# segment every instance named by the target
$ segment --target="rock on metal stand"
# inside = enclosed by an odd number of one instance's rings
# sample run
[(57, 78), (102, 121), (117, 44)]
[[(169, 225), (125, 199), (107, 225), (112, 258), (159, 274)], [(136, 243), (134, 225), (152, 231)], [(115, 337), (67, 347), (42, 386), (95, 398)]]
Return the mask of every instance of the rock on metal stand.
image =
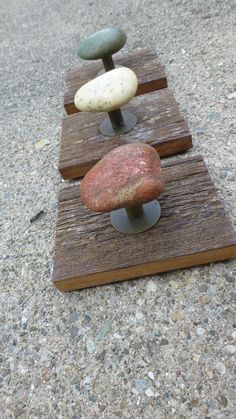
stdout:
[[(82, 176), (111, 149), (122, 144), (141, 140), (148, 144), (153, 145), (161, 156), (165, 156), (182, 152), (192, 147), (192, 137), (186, 122), (180, 112), (177, 104), (171, 91), (167, 87), (166, 78), (164, 68), (160, 63), (156, 54), (148, 49), (142, 49), (117, 59), (113, 54), (124, 45), (126, 38), (121, 31), (115, 28), (107, 28), (91, 36), (81, 43), (79, 50), (79, 56), (91, 60), (98, 59), (91, 64), (85, 65), (79, 69), (69, 72), (66, 83), (65, 108), (69, 116), (63, 117), (62, 126), (61, 141), (59, 163), (59, 171), (64, 179), (68, 179)], [(111, 138), (98, 129), (104, 118), (98, 109), (88, 113), (88, 108), (85, 108), (86, 112), (80, 112), (74, 101), (76, 92), (85, 86), (92, 80), (95, 90), (101, 76), (97, 77), (100, 69), (104, 70), (103, 63), (111, 63), (106, 65), (106, 70), (113, 71), (113, 56), (115, 65), (121, 65), (134, 71), (138, 80), (138, 85), (135, 93), (135, 97), (126, 104), (124, 111), (130, 112), (138, 120), (132, 132), (119, 132)], [(123, 85), (124, 90), (129, 86)]]
[(74, 104), (74, 97), (78, 89), (84, 85), (88, 81), (93, 79), (104, 70), (102, 59), (109, 62), (112, 55), (112, 63), (109, 68), (107, 66), (107, 71), (117, 66), (124, 66), (133, 70), (138, 77), (139, 83), (136, 95), (140, 95), (168, 87), (164, 68), (161, 64), (155, 51), (153, 48), (140, 48), (130, 53), (123, 54), (117, 53), (125, 44), (127, 37), (120, 29), (111, 27), (102, 30), (92, 35), (81, 42), (78, 53), (81, 58), (94, 62), (68, 71), (66, 77), (66, 81), (64, 97), (64, 107), (67, 114), (73, 114), (79, 111)]
[[(63, 119), (59, 165), (60, 174), (67, 180), (85, 175), (80, 185), (64, 188), (59, 195), (59, 206), (56, 229), (53, 276), (54, 285), (62, 290), (69, 290), (133, 278), (206, 263), (225, 260), (236, 256), (236, 234), (226, 216), (202, 157), (183, 158), (173, 162), (160, 165), (158, 153), (163, 156), (185, 151), (192, 146), (191, 134), (184, 119), (180, 114), (176, 101), (167, 86), (164, 70), (154, 52), (148, 49), (136, 51), (113, 60), (113, 56), (126, 42), (126, 34), (118, 28), (108, 28), (94, 34), (82, 42), (79, 49), (79, 56), (88, 60), (101, 59), (99, 61), (68, 72), (64, 105), (68, 115)], [(118, 64), (125, 68), (113, 68)], [(108, 112), (108, 117), (104, 119), (104, 112)], [(103, 62), (105, 69), (101, 72)]]

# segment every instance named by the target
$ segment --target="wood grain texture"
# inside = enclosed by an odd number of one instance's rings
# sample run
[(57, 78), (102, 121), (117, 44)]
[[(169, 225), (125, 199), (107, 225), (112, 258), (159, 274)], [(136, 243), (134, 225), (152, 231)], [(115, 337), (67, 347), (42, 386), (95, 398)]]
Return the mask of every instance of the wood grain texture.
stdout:
[(236, 235), (231, 224), (226, 217), (225, 213), (202, 157), (198, 156), (164, 164), (163, 169), (166, 181), (166, 187), (159, 200), (162, 208), (162, 215), (158, 223), (150, 230), (136, 235), (130, 236), (117, 232), (112, 226), (110, 222), (109, 214), (99, 214), (88, 210), (81, 204), (79, 196), (79, 185), (67, 188), (61, 191), (59, 197), (59, 206), (56, 230), (53, 278), (55, 286), (61, 290), (70, 290), (117, 281), (134, 278), (191, 266), (229, 259), (236, 256)]
[(159, 152), (160, 156), (165, 156), (183, 152), (192, 147), (192, 140), (190, 132), (186, 122), (180, 112), (176, 101), (172, 93), (169, 89), (163, 89), (161, 90), (133, 98), (131, 102), (121, 109), (128, 109), (137, 116), (138, 123), (134, 128), (126, 134), (112, 137), (106, 137), (100, 133), (99, 128), (101, 122), (107, 117), (107, 113), (80, 113), (65, 117), (62, 123), (61, 144), (59, 162), (59, 171), (64, 179), (69, 179), (79, 177), (85, 175), (97, 161), (114, 148), (121, 145), (139, 141), (152, 145)]
[[(115, 65), (122, 65), (131, 68), (137, 75), (139, 85), (136, 94), (137, 96), (143, 94), (167, 87), (167, 82), (164, 67), (160, 62), (154, 49), (150, 48), (142, 48), (126, 55), (120, 53), (113, 56)], [(101, 59), (74, 69), (67, 71), (64, 98), (64, 107), (68, 115), (79, 112), (74, 103), (74, 97), (77, 90), (87, 82), (96, 77), (99, 71), (103, 69), (103, 65)]]

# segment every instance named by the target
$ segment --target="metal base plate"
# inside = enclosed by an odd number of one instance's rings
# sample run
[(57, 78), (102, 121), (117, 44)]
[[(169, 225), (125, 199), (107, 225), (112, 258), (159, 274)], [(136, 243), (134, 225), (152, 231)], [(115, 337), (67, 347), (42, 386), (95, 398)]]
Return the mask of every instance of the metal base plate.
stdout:
[(100, 128), (101, 133), (106, 136), (114, 136), (127, 133), (129, 131), (136, 125), (137, 121), (137, 120), (136, 116), (131, 113), (127, 111), (122, 111), (123, 121), (124, 119), (124, 123), (121, 127), (117, 127), (115, 130), (112, 126), (109, 117), (107, 118), (101, 123)]
[(119, 231), (123, 233), (130, 234), (134, 234), (142, 232), (147, 230), (154, 226), (160, 217), (161, 213), (161, 208), (159, 202), (156, 200), (149, 202), (142, 205), (143, 209), (143, 213), (140, 217), (136, 217), (131, 220), (128, 216), (126, 212), (125, 208), (118, 209), (111, 212), (110, 216), (111, 222), (114, 228)]

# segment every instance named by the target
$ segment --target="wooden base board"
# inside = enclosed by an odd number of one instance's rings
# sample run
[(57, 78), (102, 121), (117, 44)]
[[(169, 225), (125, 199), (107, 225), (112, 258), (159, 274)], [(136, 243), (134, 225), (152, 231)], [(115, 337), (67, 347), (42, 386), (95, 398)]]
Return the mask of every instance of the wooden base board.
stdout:
[(148, 231), (135, 235), (129, 236), (118, 232), (111, 226), (109, 214), (94, 213), (85, 208), (82, 204), (79, 197), (79, 185), (67, 188), (61, 191), (59, 197), (59, 209), (56, 228), (55, 250), (53, 276), (54, 285), (61, 290), (66, 291), (119, 281), (206, 263), (225, 260), (236, 257), (236, 234), (226, 216), (202, 157), (197, 157), (182, 159), (162, 165), (166, 181), (166, 189), (159, 199), (162, 210), (162, 215), (158, 223)]
[(64, 179), (69, 179), (83, 176), (92, 168), (95, 163), (111, 150), (116, 147), (124, 144), (142, 141), (155, 147), (161, 156), (166, 156), (183, 152), (192, 147), (192, 138), (186, 122), (180, 112), (176, 101), (172, 93), (169, 89), (164, 89), (134, 98), (131, 102), (122, 108), (130, 110), (136, 116), (138, 121), (136, 126), (126, 134), (110, 137), (106, 137), (100, 133), (99, 128), (101, 122), (107, 117), (107, 113), (81, 113), (65, 117), (62, 123), (61, 145), (59, 161), (59, 171)]
[[(118, 54), (113, 56), (115, 65), (122, 65), (131, 68), (136, 74), (138, 78), (138, 83), (139, 83), (136, 95), (139, 95), (147, 93), (167, 87), (167, 82), (164, 67), (160, 62), (154, 49), (150, 48), (142, 48), (128, 54)], [(101, 59), (74, 69), (68, 70), (66, 77), (66, 81), (64, 97), (64, 107), (68, 115), (79, 112), (74, 103), (74, 97), (78, 89), (90, 80), (91, 80), (97, 76), (98, 72), (104, 68)]]

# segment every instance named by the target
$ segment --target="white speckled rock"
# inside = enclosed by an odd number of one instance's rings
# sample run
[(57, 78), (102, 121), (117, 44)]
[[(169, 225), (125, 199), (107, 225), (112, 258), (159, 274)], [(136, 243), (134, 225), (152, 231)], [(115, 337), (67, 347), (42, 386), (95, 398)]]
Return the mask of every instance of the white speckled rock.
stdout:
[(122, 67), (110, 71), (88, 82), (77, 91), (74, 101), (75, 105), (80, 111), (89, 112), (108, 112), (119, 108), (130, 101), (137, 91), (138, 83), (137, 78), (134, 72), (128, 68)]

